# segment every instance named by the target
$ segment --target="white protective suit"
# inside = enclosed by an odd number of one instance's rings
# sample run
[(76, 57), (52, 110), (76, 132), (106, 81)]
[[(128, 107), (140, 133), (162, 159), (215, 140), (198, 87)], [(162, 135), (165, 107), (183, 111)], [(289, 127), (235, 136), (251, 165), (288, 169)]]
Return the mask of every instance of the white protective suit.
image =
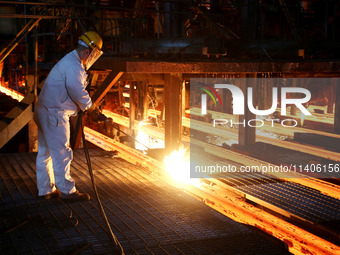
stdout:
[(61, 59), (52, 69), (47, 78), (39, 96), (35, 111), (34, 119), (38, 127), (38, 154), (36, 160), (37, 184), (39, 196), (43, 196), (56, 190), (56, 186), (63, 194), (73, 194), (76, 190), (75, 183), (70, 174), (70, 165), (73, 158), (73, 152), (69, 145), (70, 131), (69, 117), (75, 115), (80, 109), (84, 111), (92, 106), (92, 102), (86, 89), (85, 91), (87, 74), (76, 50), (74, 50)]

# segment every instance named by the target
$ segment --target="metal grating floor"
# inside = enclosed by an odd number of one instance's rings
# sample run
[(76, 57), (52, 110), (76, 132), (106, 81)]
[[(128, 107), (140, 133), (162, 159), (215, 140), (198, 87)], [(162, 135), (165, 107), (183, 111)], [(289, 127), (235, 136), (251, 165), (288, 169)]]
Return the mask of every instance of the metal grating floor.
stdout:
[(317, 190), (294, 183), (280, 180), (274, 178), (270, 178), (258, 173), (254, 173), (248, 174), (248, 178), (235, 177), (235, 172), (233, 177), (230, 174), (230, 178), (223, 178), (223, 182), (245, 193), (261, 199), (281, 208), (298, 216), (309, 221), (320, 224), (330, 222), (340, 222), (340, 200), (323, 194)]
[[(182, 191), (174, 188), (150, 176), (146, 171), (123, 160), (111, 157), (109, 153), (94, 149), (90, 152), (99, 193), (113, 230), (124, 249), (126, 254), (257, 254), (288, 254), (283, 244), (253, 228), (237, 223), (213, 210)], [(64, 204), (57, 200), (47, 201), (37, 197), (37, 193), (35, 177), (35, 154), (30, 153), (0, 155), (0, 254), (109, 254), (113, 251), (95, 201), (75, 202)], [(74, 160), (72, 164), (72, 174), (79, 190), (87, 192), (93, 197), (83, 151), (76, 150), (74, 154)], [(20, 225), (16, 230), (10, 228)], [(9, 233), (5, 232), (10, 229)]]

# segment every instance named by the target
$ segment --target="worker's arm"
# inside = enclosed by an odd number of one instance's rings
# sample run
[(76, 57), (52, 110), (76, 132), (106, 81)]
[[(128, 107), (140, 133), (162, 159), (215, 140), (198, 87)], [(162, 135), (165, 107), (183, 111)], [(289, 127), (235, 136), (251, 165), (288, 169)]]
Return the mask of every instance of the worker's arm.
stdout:
[(82, 111), (84, 111), (92, 107), (92, 102), (90, 97), (87, 91), (86, 91), (84, 83), (85, 83), (87, 75), (85, 71), (78, 66), (76, 65), (72, 65), (74, 66), (70, 66), (65, 70), (66, 76), (66, 87), (69, 95), (74, 102), (79, 106)]

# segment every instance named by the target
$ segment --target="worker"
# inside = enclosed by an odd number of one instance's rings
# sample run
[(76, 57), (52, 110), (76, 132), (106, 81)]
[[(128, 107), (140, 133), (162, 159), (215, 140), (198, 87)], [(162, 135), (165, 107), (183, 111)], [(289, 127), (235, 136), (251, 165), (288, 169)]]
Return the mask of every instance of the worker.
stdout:
[(102, 54), (101, 48), (103, 43), (102, 39), (99, 34), (93, 31), (89, 31), (80, 36), (77, 48), (66, 55), (53, 67), (48, 76), (40, 93), (35, 110), (34, 119), (38, 127), (38, 152), (36, 160), (36, 168), (38, 195), (47, 199), (59, 197), (66, 200), (89, 200), (90, 196), (85, 193), (80, 193), (75, 186), (75, 182), (70, 174), (70, 167), (73, 157), (73, 153), (69, 143), (70, 133), (70, 127), (69, 120), (70, 116), (75, 116), (79, 110), (84, 111), (93, 109), (94, 105), (86, 89), (86, 85), (87, 71)]

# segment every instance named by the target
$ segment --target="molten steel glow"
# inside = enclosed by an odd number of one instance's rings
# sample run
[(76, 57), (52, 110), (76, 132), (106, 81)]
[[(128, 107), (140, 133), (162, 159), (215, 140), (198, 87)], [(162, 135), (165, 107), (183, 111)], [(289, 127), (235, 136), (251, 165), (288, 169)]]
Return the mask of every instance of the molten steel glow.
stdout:
[(147, 150), (149, 149), (143, 145), (147, 145), (149, 139), (148, 135), (141, 131), (141, 125), (145, 124), (144, 123), (142, 120), (139, 124), (139, 128), (137, 138), (136, 136), (137, 141), (141, 142), (140, 143), (136, 143), (136, 144), (135, 148), (139, 150), (141, 150), (145, 153), (146, 149)]
[(158, 149), (163, 148), (165, 147), (164, 140), (161, 140), (151, 136), (143, 131), (143, 126), (145, 127), (149, 126), (148, 125), (147, 121), (141, 121), (139, 124), (138, 134), (136, 138), (140, 143), (136, 143), (135, 149), (142, 150), (145, 154), (148, 149), (148, 148), (153, 149)]
[(179, 150), (173, 151), (170, 155), (165, 157), (164, 160), (165, 166), (168, 173), (175, 183), (179, 185), (183, 185), (190, 184), (194, 185), (199, 183), (199, 179), (190, 178), (190, 161), (189, 157), (186, 153), (187, 149), (181, 147)]
[(12, 89), (8, 88), (5, 87), (0, 84), (0, 92), (1, 92), (7, 95), (8, 96), (12, 97), (14, 99), (19, 101), (19, 102), (23, 100), (24, 98), (24, 96), (20, 93)]

